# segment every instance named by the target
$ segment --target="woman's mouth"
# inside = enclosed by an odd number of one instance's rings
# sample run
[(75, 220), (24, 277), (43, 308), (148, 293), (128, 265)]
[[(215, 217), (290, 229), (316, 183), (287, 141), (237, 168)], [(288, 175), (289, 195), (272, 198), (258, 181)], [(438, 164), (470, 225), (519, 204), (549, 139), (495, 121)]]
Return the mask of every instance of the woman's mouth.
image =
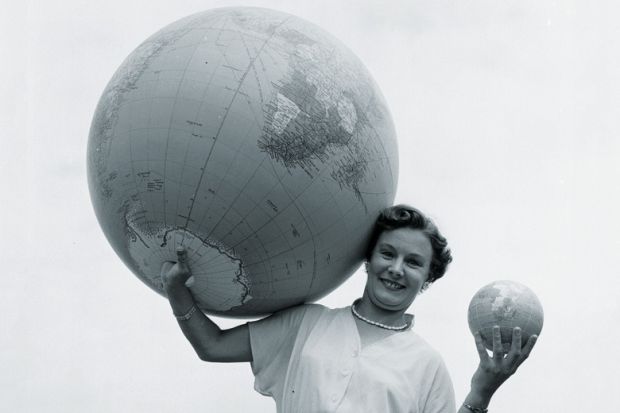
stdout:
[(402, 285), (393, 281), (383, 278), (380, 279), (384, 286), (391, 290), (400, 290), (405, 288), (406, 287)]

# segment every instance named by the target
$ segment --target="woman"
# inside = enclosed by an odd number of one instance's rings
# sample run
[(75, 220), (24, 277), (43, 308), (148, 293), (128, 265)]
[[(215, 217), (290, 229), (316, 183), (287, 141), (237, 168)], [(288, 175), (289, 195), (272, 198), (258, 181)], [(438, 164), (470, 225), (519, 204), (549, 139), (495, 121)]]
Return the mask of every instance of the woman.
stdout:
[[(412, 207), (400, 205), (383, 210), (377, 220), (366, 254), (367, 283), (361, 299), (342, 309), (328, 309), (317, 304), (302, 305), (281, 311), (256, 322), (252, 322), (227, 330), (222, 330), (200, 311), (196, 311), (194, 299), (185, 284), (190, 275), (184, 250), (178, 250), (178, 263), (167, 262), (162, 267), (162, 279), (173, 311), (183, 332), (202, 360), (221, 362), (251, 362), (256, 390), (275, 399), (278, 412), (385, 412), (452, 413), (456, 410), (452, 385), (442, 358), (412, 330), (413, 317), (406, 312), (418, 293), (443, 276), (452, 258), (446, 240), (431, 220)], [(488, 356), (479, 333), (474, 336), (481, 362), (471, 380), (471, 389), (458, 413), (485, 412), (492, 395), (528, 356), (536, 340), (535, 335), (521, 348), (520, 329), (513, 330), (513, 346), (507, 354), (503, 354), (499, 326), (494, 331), (493, 356)]]

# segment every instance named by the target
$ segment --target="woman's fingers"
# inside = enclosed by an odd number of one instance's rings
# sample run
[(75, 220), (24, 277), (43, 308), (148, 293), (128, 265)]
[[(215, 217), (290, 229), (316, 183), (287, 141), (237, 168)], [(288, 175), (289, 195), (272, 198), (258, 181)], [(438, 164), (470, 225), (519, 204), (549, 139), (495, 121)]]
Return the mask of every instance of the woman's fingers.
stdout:
[(474, 336), (477, 350), (481, 361), (486, 361), (489, 357), (489, 356), (486, 350), (483, 340), (479, 331), (478, 331), (474, 333)]
[(536, 335), (531, 335), (525, 345), (523, 347), (520, 355), (517, 362), (517, 366), (518, 366), (526, 360), (529, 356), (529, 355), (533, 348), (537, 340), (538, 336)]
[(493, 336), (493, 358), (496, 359), (503, 359), (504, 355), (504, 351), (501, 339), (501, 334), (500, 327), (496, 324), (493, 328), (492, 332)]
[(509, 363), (514, 363), (514, 361), (519, 359), (522, 353), (521, 345), (522, 341), (521, 336), (522, 336), (521, 327), (514, 327), (512, 333), (512, 338), (511, 349), (507, 355), (507, 359)]
[(162, 286), (165, 290), (170, 287), (182, 283), (186, 283), (191, 277), (191, 271), (187, 262), (187, 251), (182, 246), (176, 249), (177, 261), (165, 261), (162, 265), (160, 275), (161, 273), (161, 280)]
[(185, 248), (183, 247), (178, 247), (176, 251), (177, 255), (178, 262), (179, 268), (182, 271), (188, 274), (191, 273), (191, 272), (188, 265), (187, 252)]
[(177, 258), (179, 263), (185, 264), (187, 261), (187, 252), (184, 247), (178, 247), (176, 250)]
[(167, 274), (171, 269), (173, 267), (175, 263), (170, 261), (165, 261), (162, 265), (160, 273), (163, 276)]
[(522, 351), (522, 331), (520, 327), (515, 327), (512, 332), (512, 336), (511, 353), (516, 356), (519, 357)]

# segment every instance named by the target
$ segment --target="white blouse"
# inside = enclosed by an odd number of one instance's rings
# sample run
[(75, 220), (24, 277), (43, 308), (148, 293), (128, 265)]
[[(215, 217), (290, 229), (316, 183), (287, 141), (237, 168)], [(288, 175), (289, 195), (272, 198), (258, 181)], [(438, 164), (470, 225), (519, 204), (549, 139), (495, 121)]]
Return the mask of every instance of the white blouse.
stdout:
[(248, 323), (253, 357), (252, 370), (255, 376), (255, 388), (259, 393), (275, 398), (278, 413), (327, 412), (365, 412), (454, 413), (456, 409), (452, 384), (446, 368), (439, 354), (411, 329), (396, 333), (362, 348), (356, 324), (349, 307), (333, 310), (312, 303), (288, 309), (256, 322)]

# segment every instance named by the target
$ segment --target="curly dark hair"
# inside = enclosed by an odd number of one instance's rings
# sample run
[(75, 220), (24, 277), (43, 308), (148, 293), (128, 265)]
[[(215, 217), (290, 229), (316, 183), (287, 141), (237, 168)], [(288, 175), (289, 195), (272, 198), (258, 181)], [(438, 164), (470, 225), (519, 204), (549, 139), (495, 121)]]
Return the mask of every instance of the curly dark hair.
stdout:
[(379, 237), (383, 232), (405, 227), (420, 230), (427, 235), (432, 247), (433, 253), (427, 282), (431, 283), (442, 277), (445, 273), (449, 264), (452, 260), (452, 256), (446, 239), (441, 233), (433, 221), (417, 209), (407, 205), (402, 204), (386, 208), (381, 211), (376, 221), (368, 243), (365, 255), (365, 259), (369, 261)]

